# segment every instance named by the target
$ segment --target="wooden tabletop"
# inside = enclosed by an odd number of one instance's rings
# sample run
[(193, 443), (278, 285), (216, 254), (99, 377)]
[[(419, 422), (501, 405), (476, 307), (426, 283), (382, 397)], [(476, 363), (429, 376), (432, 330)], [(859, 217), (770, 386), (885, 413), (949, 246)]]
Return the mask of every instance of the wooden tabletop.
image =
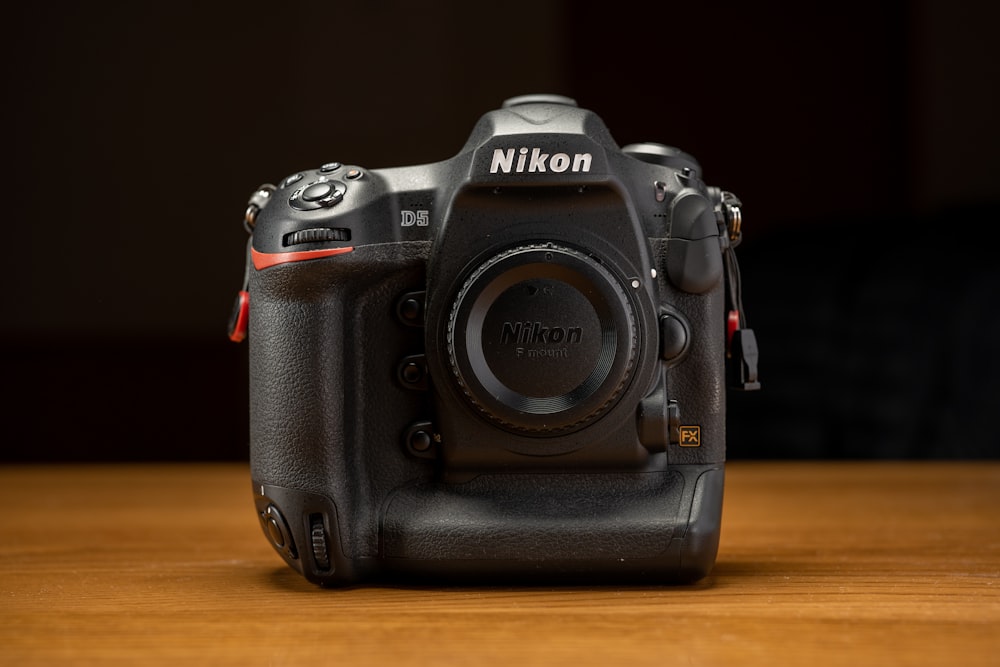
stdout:
[(700, 584), (685, 587), (495, 588), (370, 587), (345, 590), (319, 590), (288, 569), (265, 541), (253, 512), (248, 468), (238, 464), (82, 466), (10, 466), (0, 469), (0, 664), (384, 665), (808, 665), (1000, 665), (1000, 463), (816, 463), (732, 463), (728, 465), (722, 541), (715, 571)]

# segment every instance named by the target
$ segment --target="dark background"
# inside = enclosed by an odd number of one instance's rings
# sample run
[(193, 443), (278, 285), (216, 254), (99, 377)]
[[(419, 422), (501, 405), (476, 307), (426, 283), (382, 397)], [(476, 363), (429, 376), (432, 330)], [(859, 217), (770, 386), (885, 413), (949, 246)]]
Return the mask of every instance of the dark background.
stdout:
[(18, 3), (6, 9), (3, 27), (5, 154), (4, 283), (0, 296), (2, 460), (241, 460), (247, 457), (247, 349), (227, 342), (225, 327), (242, 276), (245, 238), (240, 216), (255, 186), (333, 159), (380, 168), (441, 160), (457, 153), (478, 116), (513, 95), (535, 92), (565, 93), (601, 115), (620, 144), (651, 140), (677, 145), (700, 159), (709, 182), (737, 192), (745, 204), (745, 241), (740, 250), (747, 310), (761, 346), (764, 392), (730, 397), (729, 458), (992, 458), (1000, 456), (999, 269), (994, 250), (1000, 232), (995, 162), (1000, 152), (998, 9), (968, 0), (870, 3), (606, 3), (535, 0), (286, 4), (252, 0), (239, 3)]

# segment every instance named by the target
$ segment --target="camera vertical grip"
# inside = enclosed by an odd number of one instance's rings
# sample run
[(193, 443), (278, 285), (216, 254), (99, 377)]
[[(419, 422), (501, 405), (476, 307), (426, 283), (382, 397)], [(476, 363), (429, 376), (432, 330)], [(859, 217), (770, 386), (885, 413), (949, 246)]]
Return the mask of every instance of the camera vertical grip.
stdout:
[[(251, 472), (257, 494), (262, 486), (281, 496), (284, 507), (272, 499), (299, 540), (311, 543), (317, 526), (323, 527), (331, 562), (351, 563), (338, 573), (308, 572), (308, 561), (291, 563), (312, 579), (342, 582), (378, 554), (378, 508), (388, 491), (410, 479), (427, 474), (427, 467), (407, 458), (399, 441), (407, 423), (427, 414), (426, 398), (391, 381), (398, 353), (418, 346), (418, 333), (394, 320), (393, 305), (395, 295), (423, 281), (427, 244), (383, 244), (325, 259), (287, 264), (253, 272), (249, 281), (253, 302), (250, 312), (250, 362)], [(278, 549), (289, 562), (291, 551)]]

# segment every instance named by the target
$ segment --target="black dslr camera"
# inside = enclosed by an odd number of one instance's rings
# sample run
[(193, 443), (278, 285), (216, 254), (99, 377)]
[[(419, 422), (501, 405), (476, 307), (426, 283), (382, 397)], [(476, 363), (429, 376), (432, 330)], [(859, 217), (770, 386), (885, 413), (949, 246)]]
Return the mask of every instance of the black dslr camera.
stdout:
[(496, 580), (689, 582), (703, 577), (714, 563), (719, 541), (725, 458), (725, 386), (757, 388), (756, 343), (744, 320), (733, 248), (740, 238), (740, 202), (727, 192), (704, 185), (699, 164), (690, 156), (659, 143), (618, 147), (600, 118), (564, 97), (537, 95), (515, 98), (482, 117), (459, 155), (437, 164), (374, 170), (333, 161), (260, 188), (252, 197), (245, 216), (250, 238), (246, 279), (229, 330), (234, 341), (249, 334), (251, 463), (256, 510), (268, 540), (291, 567), (319, 585), (345, 585), (385, 577), (478, 581)]

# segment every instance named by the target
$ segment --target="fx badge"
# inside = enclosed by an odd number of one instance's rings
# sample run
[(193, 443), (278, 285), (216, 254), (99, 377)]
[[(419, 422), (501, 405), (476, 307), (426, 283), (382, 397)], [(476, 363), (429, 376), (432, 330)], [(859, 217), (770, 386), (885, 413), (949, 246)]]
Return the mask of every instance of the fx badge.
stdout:
[(679, 443), (681, 447), (699, 447), (701, 443), (700, 438), (700, 426), (680, 426), (679, 431), (680, 440)]

